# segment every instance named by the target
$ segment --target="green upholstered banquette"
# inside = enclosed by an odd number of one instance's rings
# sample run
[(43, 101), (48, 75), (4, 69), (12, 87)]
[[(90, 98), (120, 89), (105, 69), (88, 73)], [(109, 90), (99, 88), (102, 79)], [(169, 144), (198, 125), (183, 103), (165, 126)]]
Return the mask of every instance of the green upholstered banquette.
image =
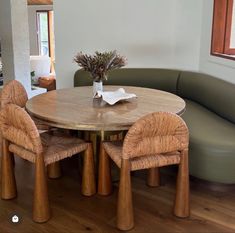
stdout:
[[(190, 149), (189, 153), (190, 175), (209, 181), (230, 184), (235, 184), (235, 102), (235, 85), (209, 75), (200, 73), (176, 70), (165, 69), (139, 68), (124, 68), (110, 72), (109, 79), (103, 84), (114, 85), (127, 85), (145, 87), (158, 89), (170, 92), (178, 95), (185, 99), (186, 103), (186, 110), (182, 117), (186, 122), (190, 131)], [(74, 80), (74, 86), (79, 86), (92, 85), (92, 80), (87, 72), (79, 70), (75, 73)]]

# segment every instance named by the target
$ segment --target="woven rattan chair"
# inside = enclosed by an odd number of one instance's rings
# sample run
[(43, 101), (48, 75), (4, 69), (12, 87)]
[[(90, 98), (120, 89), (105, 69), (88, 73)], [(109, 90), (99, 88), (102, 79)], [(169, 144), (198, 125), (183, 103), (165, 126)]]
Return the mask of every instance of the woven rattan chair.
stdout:
[(60, 137), (44, 133), (39, 135), (38, 129), (36, 128), (35, 124), (26, 111), (18, 106), (9, 103), (1, 112), (0, 118), (1, 128), (3, 139), (3, 152), (1, 164), (2, 164), (1, 175), (1, 199), (10, 199), (15, 198), (17, 194), (14, 174), (14, 170), (12, 165), (11, 152), (35, 164), (35, 182), (33, 206), (33, 220), (36, 222), (46, 222), (50, 217), (50, 211), (48, 197), (46, 176), (45, 173), (45, 166), (76, 154), (85, 150), (84, 157), (82, 184), (82, 194), (88, 196), (94, 195), (96, 191), (95, 184), (93, 157), (93, 152), (91, 143), (86, 143), (78, 138), (66, 137)]
[(128, 131), (123, 142), (103, 142), (101, 147), (99, 165), (99, 170), (98, 193), (101, 195), (109, 195), (112, 190), (111, 175), (110, 171), (109, 156), (121, 170), (120, 175), (117, 212), (117, 227), (121, 230), (128, 230), (134, 227), (132, 200), (131, 185), (130, 172), (143, 169), (148, 169), (148, 175), (147, 184), (151, 186), (159, 186), (159, 167), (177, 164), (179, 168), (178, 172), (174, 210), (174, 214), (179, 217), (188, 217), (190, 212), (189, 207), (189, 185), (188, 162), (188, 150), (189, 136), (188, 129), (184, 121), (178, 116), (174, 114), (163, 112), (158, 112), (147, 115), (136, 122)]
[[(2, 90), (1, 101), (1, 109), (3, 109), (6, 105), (11, 103), (14, 104), (15, 104), (23, 108), (25, 108), (26, 103), (28, 100), (28, 96), (26, 91), (24, 87), (20, 82), (16, 80), (12, 80), (5, 85), (4, 86)], [(39, 130), (50, 130), (51, 128), (50, 126), (46, 125), (38, 119), (35, 118), (33, 119), (36, 125)]]
[[(2, 90), (1, 101), (1, 109), (2, 109), (8, 104), (15, 104), (23, 108), (25, 108), (26, 103), (28, 100), (28, 96), (26, 91), (24, 87), (20, 82), (16, 80), (12, 80), (5, 85), (4, 86)], [(57, 163), (50, 164), (48, 170), (48, 177), (51, 178), (58, 178), (62, 175), (60, 166), (59, 162), (55, 162)], [(49, 130), (55, 129), (45, 124), (37, 118), (33, 118), (33, 120), (37, 127), (40, 132), (51, 131)], [(13, 158), (12, 156), (13, 160), (14, 162), (14, 156)]]

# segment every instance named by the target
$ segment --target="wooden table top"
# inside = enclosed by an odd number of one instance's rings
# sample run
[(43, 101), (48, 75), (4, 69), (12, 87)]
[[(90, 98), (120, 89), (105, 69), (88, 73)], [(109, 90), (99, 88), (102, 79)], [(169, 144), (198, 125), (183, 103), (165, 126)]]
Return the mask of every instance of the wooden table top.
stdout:
[[(26, 109), (32, 116), (44, 121), (49, 125), (67, 129), (86, 130), (94, 131), (99, 130), (109, 131), (118, 130), (126, 130), (130, 128), (137, 119), (149, 113), (160, 111), (167, 111), (181, 115), (185, 109), (185, 103), (183, 99), (173, 94), (166, 92), (154, 89), (137, 87), (123, 86), (126, 92), (136, 94), (137, 98), (132, 99), (128, 101), (123, 101), (111, 106), (105, 103), (100, 99), (92, 99), (92, 86), (86, 86), (84, 87), (79, 87), (68, 89), (62, 89), (45, 93), (34, 97), (27, 102)], [(122, 86), (107, 86), (107, 85), (103, 87), (105, 91), (114, 91)]]

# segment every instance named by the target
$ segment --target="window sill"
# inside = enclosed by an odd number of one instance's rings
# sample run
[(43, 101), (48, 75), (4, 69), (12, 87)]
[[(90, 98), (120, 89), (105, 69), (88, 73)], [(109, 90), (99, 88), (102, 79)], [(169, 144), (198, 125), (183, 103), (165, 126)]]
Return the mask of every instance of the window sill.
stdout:
[(235, 55), (222, 54), (218, 53), (211, 53), (211, 56), (214, 56), (223, 58), (231, 60), (235, 60)]
[(220, 66), (229, 68), (230, 69), (235, 69), (235, 57), (234, 59), (230, 59), (223, 57), (219, 54), (218, 55), (212, 54), (208, 54), (207, 58), (207, 62), (215, 64)]

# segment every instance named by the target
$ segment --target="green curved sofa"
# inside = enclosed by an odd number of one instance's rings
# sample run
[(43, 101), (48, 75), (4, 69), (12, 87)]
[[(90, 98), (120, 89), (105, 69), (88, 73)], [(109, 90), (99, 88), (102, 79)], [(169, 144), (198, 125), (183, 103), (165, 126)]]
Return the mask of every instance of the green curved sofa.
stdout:
[[(113, 85), (127, 85), (145, 87), (158, 89), (170, 92), (181, 96), (186, 102), (186, 110), (182, 117), (186, 122), (190, 131), (190, 147), (189, 156), (190, 174), (195, 177), (209, 181), (227, 184), (235, 184), (235, 93), (235, 85), (206, 74), (179, 70), (143, 68), (122, 68), (124, 69), (115, 70), (110, 73), (109, 78), (104, 84)], [(92, 80), (87, 72), (79, 70), (75, 73), (74, 80), (74, 86), (83, 86), (92, 84)]]

